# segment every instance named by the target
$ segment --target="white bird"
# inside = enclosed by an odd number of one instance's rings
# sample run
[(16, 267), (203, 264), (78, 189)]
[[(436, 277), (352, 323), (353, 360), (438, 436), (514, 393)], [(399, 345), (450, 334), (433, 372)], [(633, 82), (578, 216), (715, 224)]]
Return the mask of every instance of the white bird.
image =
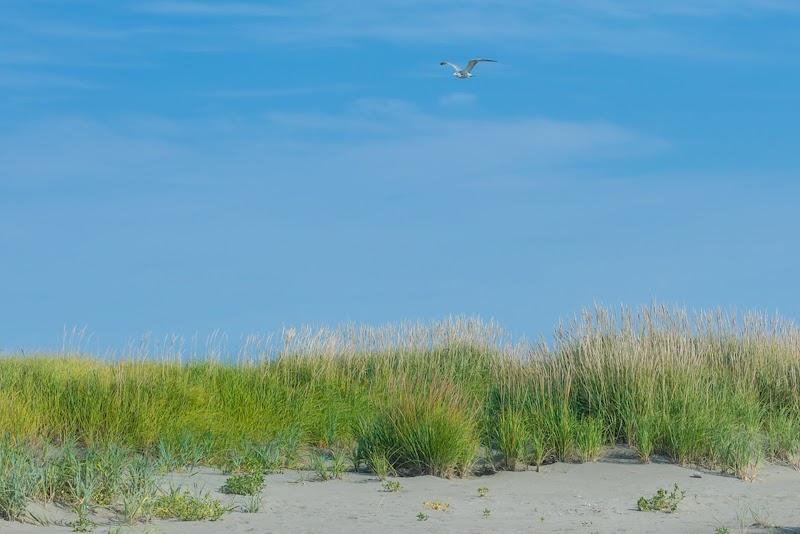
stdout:
[(467, 66), (463, 69), (457, 65), (450, 63), (446, 61), (441, 61), (439, 65), (447, 65), (454, 69), (453, 75), (457, 78), (464, 79), (472, 77), (472, 71), (475, 66), (480, 62), (498, 62), (492, 59), (478, 58), (469, 60)]

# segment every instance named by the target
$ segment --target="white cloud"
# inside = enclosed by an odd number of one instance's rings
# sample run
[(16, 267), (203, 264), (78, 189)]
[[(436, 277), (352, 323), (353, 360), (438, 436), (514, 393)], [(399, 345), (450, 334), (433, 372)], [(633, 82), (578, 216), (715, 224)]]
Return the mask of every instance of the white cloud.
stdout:
[(241, 29), (242, 35), (264, 43), (308, 45), (312, 43), (346, 44), (361, 40), (400, 43), (427, 43), (451, 47), (456, 43), (466, 43), (490, 53), (500, 50), (525, 50), (531, 53), (602, 53), (618, 55), (676, 55), (726, 57), (731, 54), (708, 33), (696, 33), (674, 22), (674, 18), (750, 16), (766, 13), (800, 13), (800, 4), (774, 0), (679, 0), (667, 3), (641, 0), (546, 0), (534, 2), (522, 0), (502, 0), (494, 2), (479, 0), (425, 2), (399, 0), (359, 4), (357, 9), (347, 9), (320, 2), (309, 2), (293, 5), (298, 17), (279, 24), (268, 22), (245, 25)]
[(612, 123), (567, 121), (536, 117), (492, 118), (456, 118), (425, 112), (404, 101), (372, 99), (358, 101), (341, 113), (322, 114), (275, 112), (265, 118), (228, 117), (201, 121), (163, 120), (147, 116), (105, 123), (81, 119), (52, 120), (4, 130), (8, 132), (0, 138), (0, 166), (7, 177), (4, 186), (33, 187), (49, 184), (110, 184), (152, 182), (191, 184), (211, 182), (240, 183), (259, 182), (269, 177), (270, 182), (319, 183), (373, 183), (387, 180), (421, 184), (485, 180), (505, 176), (525, 176), (534, 181), (542, 173), (565, 172), (591, 161), (637, 158), (665, 150), (666, 143)]
[[(746, 48), (737, 49), (714, 33), (696, 30), (695, 25), (679, 23), (684, 18), (754, 17), (767, 13), (799, 14), (800, 4), (794, 0), (679, 0), (667, 2), (643, 0), (497, 0), (442, 0), (427, 2), (416, 0), (385, 0), (378, 2), (347, 1), (337, 4), (320, 0), (300, 0), (292, 3), (228, 2), (165, 0), (145, 2), (129, 2), (126, 8), (139, 15), (146, 14), (147, 22), (156, 25), (135, 25), (120, 13), (102, 23), (55, 21), (40, 17), (9, 17), (0, 23), (26, 34), (54, 36), (60, 45), (69, 41), (79, 44), (86, 40), (119, 41), (127, 46), (116, 53), (127, 53), (134, 42), (138, 51), (152, 48), (188, 51), (200, 53), (293, 47), (348, 46), (366, 42), (430, 45), (434, 49), (469, 48), (479, 54), (601, 54), (639, 56), (667, 55), (703, 58), (730, 58), (752, 53)], [(54, 47), (44, 52), (59, 54), (63, 49)], [(159, 33), (170, 38), (153, 39)]]

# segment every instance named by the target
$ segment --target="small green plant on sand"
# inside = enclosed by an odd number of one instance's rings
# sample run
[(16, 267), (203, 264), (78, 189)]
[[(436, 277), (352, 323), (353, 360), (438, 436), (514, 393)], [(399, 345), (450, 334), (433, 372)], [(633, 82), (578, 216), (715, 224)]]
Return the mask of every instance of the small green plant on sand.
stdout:
[(182, 491), (178, 488), (174, 488), (164, 495), (157, 498), (154, 504), (154, 515), (161, 519), (178, 519), (182, 521), (217, 520), (225, 513), (232, 509), (225, 506), (218, 500), (211, 497), (207, 494), (194, 495), (187, 490)]
[(94, 528), (96, 526), (86, 514), (80, 513), (75, 521), (69, 524), (72, 526), (73, 532), (91, 532)]
[(385, 480), (382, 485), (384, 489), (384, 491), (389, 492), (397, 492), (401, 490), (402, 486), (399, 481), (389, 480)]
[(140, 520), (149, 520), (152, 515), (152, 507), (158, 492), (158, 482), (155, 476), (155, 467), (153, 463), (142, 457), (138, 457), (129, 464), (127, 470), (127, 479), (122, 488), (121, 493), (122, 515), (128, 523), (132, 524)]
[(722, 526), (723, 527), (717, 527), (714, 532), (714, 534), (730, 534), (730, 530), (726, 527)]
[(262, 490), (264, 482), (264, 476), (260, 473), (249, 473), (245, 474), (230, 476), (221, 488), (221, 492), (226, 494), (245, 495), (255, 495)]
[(416, 517), (417, 519), (417, 521), (426, 521), (429, 519), (429, 515), (423, 512), (419, 512)]
[(389, 461), (384, 453), (372, 452), (367, 459), (367, 465), (376, 475), (381, 480), (383, 480), (395, 473)]
[(70, 484), (71, 492), (74, 496), (75, 500), (72, 504), (72, 509), (76, 516), (76, 520), (70, 524), (75, 532), (88, 532), (92, 531), (95, 525), (90, 518), (93, 503), (99, 487), (98, 482), (98, 478), (92, 468), (86, 463), (76, 474), (74, 479)]
[(489, 492), (489, 489), (486, 487), (481, 487), (477, 489), (478, 493), (478, 496), (482, 498), (487, 496)]
[(316, 475), (319, 481), (326, 481), (331, 480), (333, 476), (329, 469), (326, 457), (321, 453), (317, 452), (311, 455), (311, 468)]
[(491, 515), (491, 510), (487, 508), (486, 507), (483, 511), (483, 517), (485, 518), (489, 518)]
[(348, 461), (348, 456), (344, 449), (337, 449), (333, 451), (331, 463), (329, 470), (331, 477), (335, 479), (341, 479), (347, 469)]
[(670, 493), (662, 488), (657, 490), (656, 494), (652, 498), (648, 499), (643, 496), (637, 501), (637, 506), (640, 511), (654, 511), (667, 513), (671, 513), (677, 511), (678, 506), (685, 496), (685, 491), (681, 489), (676, 483)]
[[(529, 461), (536, 466), (536, 472), (539, 472), (541, 466), (547, 459), (551, 453), (546, 440), (546, 435), (540, 430), (538, 430), (529, 432), (528, 455)], [(540, 422), (536, 428), (541, 428), (542, 424)]]

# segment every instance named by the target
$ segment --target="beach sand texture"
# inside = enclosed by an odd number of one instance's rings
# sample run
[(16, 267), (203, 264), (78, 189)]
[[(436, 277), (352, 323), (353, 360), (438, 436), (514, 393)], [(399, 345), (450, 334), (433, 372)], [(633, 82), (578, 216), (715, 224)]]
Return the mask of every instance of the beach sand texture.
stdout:
[[(655, 533), (660, 532), (713, 533), (722, 526), (730, 532), (800, 532), (800, 473), (788, 467), (765, 464), (753, 483), (727, 476), (665, 463), (639, 464), (626, 449), (616, 449), (599, 462), (579, 464), (557, 463), (543, 466), (541, 471), (503, 472), (464, 479), (445, 479), (428, 476), (397, 478), (403, 488), (397, 492), (386, 492), (381, 482), (372, 474), (347, 473), (342, 480), (315, 482), (313, 472), (289, 471), (267, 476), (261, 509), (255, 513), (234, 511), (215, 522), (154, 521), (133, 527), (104, 523), (100, 513), (95, 532), (200, 533), (288, 533), (411, 532), (505, 533), (516, 532)], [(200, 468), (193, 472), (170, 474), (162, 484), (208, 491), (225, 503), (241, 505), (246, 498), (217, 493), (227, 477), (218, 471)], [(687, 494), (676, 513), (640, 512), (635, 508), (639, 496), (651, 497), (658, 488), (670, 489), (676, 482)], [(72, 532), (66, 524), (45, 526), (0, 522), (0, 532), (12, 534), (50, 534)], [(71, 514), (54, 506), (38, 509), (56, 523), (70, 521)], [(424, 505), (427, 500), (449, 504), (448, 511), (432, 510)], [(478, 488), (489, 488), (485, 497), (479, 496)], [(417, 518), (420, 511), (428, 516), (424, 521)]]

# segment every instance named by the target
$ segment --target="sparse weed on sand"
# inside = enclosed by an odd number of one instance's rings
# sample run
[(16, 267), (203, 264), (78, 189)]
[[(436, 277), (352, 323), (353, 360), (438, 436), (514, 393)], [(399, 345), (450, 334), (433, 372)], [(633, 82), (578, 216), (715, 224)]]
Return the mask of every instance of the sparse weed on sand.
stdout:
[(676, 483), (670, 492), (664, 489), (658, 489), (655, 495), (649, 499), (643, 496), (637, 501), (637, 508), (641, 511), (652, 511), (670, 513), (677, 511), (679, 505), (685, 496), (685, 491), (681, 489)]
[(246, 474), (236, 475), (230, 476), (220, 490), (223, 493), (237, 495), (255, 495), (261, 492), (264, 484), (264, 475), (260, 473), (248, 473)]
[(439, 501), (425, 501), (423, 504), (424, 507), (431, 510), (438, 511), (446, 512), (450, 510), (450, 505), (447, 503)]
[(309, 460), (309, 467), (316, 474), (318, 481), (325, 481), (337, 479), (341, 479), (351, 463), (347, 452), (343, 449), (337, 449), (330, 452), (320, 450), (312, 451)]
[(402, 489), (402, 485), (399, 481), (391, 480), (385, 480), (382, 485), (385, 492), (389, 492), (391, 493), (398, 492)]
[(242, 511), (246, 513), (257, 513), (260, 509), (263, 495), (260, 491), (256, 493), (248, 496), (246, 503), (241, 507)]
[(385, 453), (376, 451), (372, 451), (367, 459), (367, 465), (376, 475), (380, 480), (384, 480), (388, 477), (396, 474)]
[(342, 449), (333, 449), (331, 456), (331, 461), (329, 470), (332, 478), (337, 479), (341, 479), (348, 468), (349, 459), (347, 453)]
[(161, 519), (177, 519), (183, 521), (218, 520), (227, 512), (231, 511), (231, 507), (223, 505), (220, 501), (211, 497), (207, 494), (194, 494), (188, 490), (182, 490), (178, 488), (174, 488), (165, 494), (157, 498), (154, 504), (154, 515)]

